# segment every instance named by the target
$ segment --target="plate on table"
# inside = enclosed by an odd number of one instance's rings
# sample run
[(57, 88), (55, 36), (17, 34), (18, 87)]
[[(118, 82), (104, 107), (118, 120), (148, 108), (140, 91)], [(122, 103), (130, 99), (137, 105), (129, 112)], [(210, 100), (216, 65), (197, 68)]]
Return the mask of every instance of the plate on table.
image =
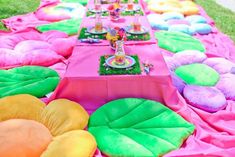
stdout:
[(95, 31), (95, 27), (89, 27), (87, 30), (88, 33), (92, 34), (99, 35), (107, 33), (107, 28), (105, 27), (102, 28), (102, 31), (99, 32)]
[(140, 31), (134, 31), (133, 27), (131, 26), (127, 26), (125, 29), (127, 33), (136, 35), (147, 34), (148, 33), (148, 29), (143, 26), (142, 25)]
[(107, 12), (107, 9), (102, 8), (101, 10), (95, 10), (95, 8), (90, 8), (87, 10), (93, 13), (106, 12)]
[(127, 6), (125, 6), (124, 11), (127, 12), (136, 11), (134, 12), (141, 10), (141, 7), (138, 5), (134, 5), (132, 10), (129, 10)]
[(116, 64), (115, 61), (115, 56), (113, 56), (109, 57), (109, 58), (105, 60), (105, 62), (109, 67), (121, 69), (128, 68), (132, 67), (136, 62), (134, 58), (130, 56), (126, 56), (125, 64), (121, 65)]

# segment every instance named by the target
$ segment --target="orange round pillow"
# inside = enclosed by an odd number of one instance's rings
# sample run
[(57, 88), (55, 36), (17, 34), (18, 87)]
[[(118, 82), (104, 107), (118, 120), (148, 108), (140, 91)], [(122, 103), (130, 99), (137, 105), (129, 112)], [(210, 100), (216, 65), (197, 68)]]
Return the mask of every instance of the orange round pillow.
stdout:
[(1, 143), (0, 150), (0, 157), (39, 157), (42, 153), (47, 147), (52, 140), (52, 136), (48, 129), (42, 124), (32, 120), (13, 119), (5, 121), (1, 122), (0, 123), (0, 145)]

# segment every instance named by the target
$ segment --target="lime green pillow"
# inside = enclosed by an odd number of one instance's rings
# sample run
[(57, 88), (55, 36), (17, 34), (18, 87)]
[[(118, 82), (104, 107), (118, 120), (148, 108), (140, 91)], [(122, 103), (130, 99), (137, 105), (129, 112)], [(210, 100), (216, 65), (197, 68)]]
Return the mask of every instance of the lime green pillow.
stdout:
[(39, 26), (36, 27), (38, 31), (43, 32), (49, 31), (51, 30), (55, 30), (59, 31), (64, 32), (69, 35), (73, 35), (78, 33), (78, 30), (80, 26), (82, 19), (68, 19), (70, 20), (65, 20), (58, 22), (56, 22), (52, 23)]
[(0, 97), (3, 97), (11, 95), (22, 94), (30, 94), (32, 95), (40, 98), (53, 91), (56, 87), (59, 82), (59, 76), (56, 71), (53, 70), (45, 67), (35, 66), (24, 66), (22, 67), (15, 68), (8, 70), (0, 70)]
[(126, 98), (109, 102), (100, 108), (91, 115), (88, 126), (88, 131), (93, 134), (96, 139), (99, 149), (106, 155), (115, 157), (116, 156), (129, 157), (133, 156), (138, 157), (142, 157), (146, 156), (151, 157), (161, 156), (167, 153), (172, 150), (178, 149), (186, 138), (193, 132), (194, 126), (186, 121), (180, 116), (162, 104), (154, 101), (144, 99), (130, 98)]
[(198, 40), (191, 36), (184, 33), (178, 32), (162, 31), (160, 31), (155, 33), (155, 36), (158, 41), (158, 46), (162, 48), (172, 52), (175, 53), (186, 50), (197, 50), (203, 52), (205, 52), (205, 48), (203, 44)]
[(204, 64), (201, 64), (197, 63), (199, 64), (194, 64), (186, 65), (178, 67), (175, 71), (176, 75), (177, 75), (182, 79), (188, 84), (203, 86), (213, 86), (218, 82), (220, 77), (218, 73), (212, 68)]

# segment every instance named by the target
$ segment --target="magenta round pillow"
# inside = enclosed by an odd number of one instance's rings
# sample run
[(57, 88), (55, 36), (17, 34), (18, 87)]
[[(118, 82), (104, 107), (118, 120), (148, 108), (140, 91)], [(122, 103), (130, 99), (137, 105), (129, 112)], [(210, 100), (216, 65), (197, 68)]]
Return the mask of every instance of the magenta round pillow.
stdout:
[(220, 79), (216, 86), (221, 92), (225, 95), (226, 99), (233, 100), (235, 101), (235, 76), (234, 74), (226, 73), (228, 74), (224, 74), (220, 76)]
[(181, 65), (185, 65), (195, 63), (201, 63), (208, 58), (207, 57), (204, 53), (203, 53), (199, 51), (195, 50), (187, 50), (179, 52), (175, 54), (174, 54), (173, 58), (178, 61)]
[(229, 73), (234, 66), (235, 68), (235, 64), (228, 60), (223, 58), (216, 57), (214, 58), (209, 58), (207, 59), (202, 63), (206, 64), (214, 69), (219, 73), (222, 74)]
[(191, 105), (198, 108), (208, 112), (216, 112), (226, 107), (227, 103), (226, 99), (224, 95), (221, 91), (214, 87), (197, 86), (193, 85), (187, 85), (184, 89), (183, 94), (187, 102)]

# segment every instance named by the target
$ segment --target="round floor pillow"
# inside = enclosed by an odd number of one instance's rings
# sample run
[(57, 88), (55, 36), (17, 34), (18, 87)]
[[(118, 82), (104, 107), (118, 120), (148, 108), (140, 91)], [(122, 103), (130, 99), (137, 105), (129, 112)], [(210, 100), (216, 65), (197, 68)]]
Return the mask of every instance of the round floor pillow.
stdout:
[(215, 112), (225, 108), (227, 104), (226, 98), (224, 96), (222, 92), (214, 87), (207, 87), (201, 86), (187, 85), (184, 89), (183, 94), (187, 102), (191, 105), (198, 108), (208, 112)]
[(47, 21), (56, 22), (54, 21), (59, 21), (72, 18), (81, 18), (84, 16), (85, 12), (85, 7), (78, 3), (57, 3), (59, 4), (55, 4), (49, 5), (45, 7), (40, 8), (35, 14), (38, 19)]
[(183, 94), (183, 91), (186, 85), (185, 82), (173, 73), (171, 73), (172, 81), (173, 85), (176, 87), (180, 94)]
[(186, 20), (190, 23), (192, 24), (197, 23), (207, 23), (207, 22), (206, 18), (200, 15), (190, 15), (192, 16), (188, 16), (184, 19)]
[(200, 23), (196, 24), (192, 24), (191, 27), (195, 32), (201, 35), (206, 35), (212, 32), (212, 27), (208, 24), (203, 23)]
[(194, 35), (195, 33), (194, 28), (193, 30), (190, 26), (183, 24), (176, 24), (174, 25), (173, 25), (169, 27), (169, 31), (174, 31), (184, 33), (190, 35)]
[(167, 65), (168, 69), (171, 69), (169, 70), (173, 71), (178, 67), (182, 65), (177, 61), (177, 60), (172, 57), (166, 57), (168, 56), (164, 57), (164, 59)]
[(16, 119), (12, 119), (6, 121), (0, 122), (0, 143), (2, 144), (0, 148), (0, 156), (3, 157), (39, 157), (42, 153), (47, 147), (52, 140), (52, 136), (49, 130), (42, 124), (38, 122), (31, 120)]
[(163, 16), (163, 20), (168, 21), (168, 20), (179, 19), (183, 19), (184, 17), (184, 15), (178, 12), (166, 12), (168, 13), (163, 13), (162, 16)]
[(233, 74), (228, 73), (226, 74), (221, 75), (220, 79), (216, 86), (221, 92), (225, 95), (226, 99), (233, 100), (235, 100), (235, 75)]
[(216, 58), (210, 58), (206, 59), (203, 63), (211, 67), (217, 71), (218, 73), (222, 74), (229, 73), (234, 66), (235, 68), (235, 64), (232, 62), (224, 58), (214, 57)]
[(219, 81), (219, 77), (220, 77), (218, 73), (212, 68), (204, 64), (196, 63), (194, 64), (185, 65), (178, 67), (175, 71), (176, 75), (182, 79), (188, 84), (194, 85), (205, 86), (213, 86)]
[(199, 51), (195, 50), (184, 50), (186, 51), (182, 51), (177, 53), (173, 55), (173, 58), (178, 61), (181, 65), (185, 65), (195, 63), (201, 63), (208, 58), (207, 57), (204, 53), (203, 53)]

